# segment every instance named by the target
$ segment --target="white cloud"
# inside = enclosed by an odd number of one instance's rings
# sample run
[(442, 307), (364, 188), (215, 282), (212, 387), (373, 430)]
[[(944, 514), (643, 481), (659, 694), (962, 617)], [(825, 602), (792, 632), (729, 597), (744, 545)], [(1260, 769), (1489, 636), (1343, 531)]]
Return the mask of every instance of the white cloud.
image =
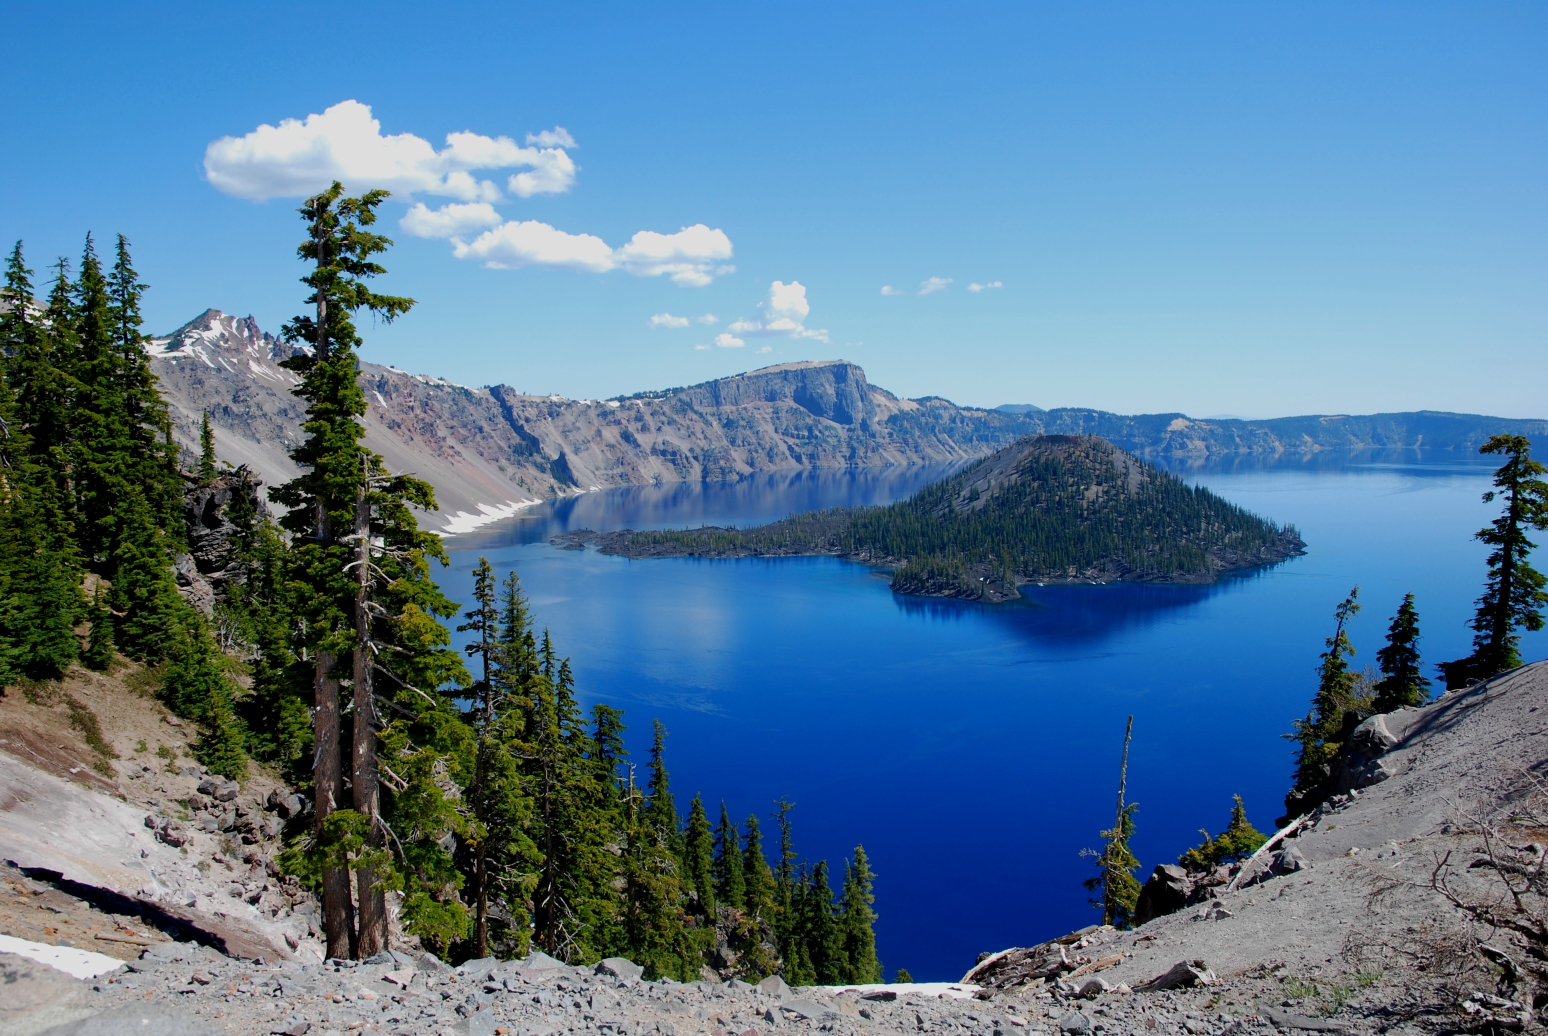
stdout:
[(721, 333), (713, 340), (715, 345), (724, 348), (740, 348), (746, 345), (744, 340), (736, 337), (728, 333)]
[(400, 219), (400, 226), (405, 232), (415, 236), (427, 238), (446, 238), (459, 237), (467, 233), (500, 224), (504, 218), (487, 202), (468, 203), (450, 203), (434, 210), (429, 209), (422, 203), (417, 203)]
[(1003, 283), (997, 280), (981, 284), (975, 282), (969, 284), (967, 290), (974, 293), (977, 293), (986, 290), (1003, 288)]
[[(733, 253), (731, 243), (723, 231), (699, 224), (668, 235), (645, 230), (635, 234), (628, 244), (613, 250), (600, 238), (590, 235), (572, 235), (537, 221), (511, 222), (489, 229), (469, 244), (453, 238), (455, 257), (483, 261), (485, 265), (502, 268), (541, 265), (560, 266), (600, 273), (620, 268), (639, 277), (669, 275), (674, 282), (686, 286), (705, 286), (716, 276), (734, 272), (734, 266), (716, 264)], [(706, 314), (698, 322), (715, 323), (714, 315)]]
[(921, 283), (918, 294), (922, 296), (934, 293), (945, 289), (949, 284), (953, 283), (953, 278), (944, 278), (932, 276)]
[(733, 273), (736, 267), (721, 264), (732, 256), (732, 244), (723, 231), (709, 228), (703, 224), (696, 224), (673, 234), (662, 234), (651, 231), (638, 231), (627, 244), (615, 251), (615, 263), (636, 276), (669, 275), (674, 282), (682, 286), (702, 287), (712, 282), (714, 276)]
[(757, 350), (757, 353), (762, 354), (770, 353), (773, 351), (772, 346), (766, 345)]
[(571, 134), (563, 126), (556, 126), (550, 130), (546, 130), (536, 134), (528, 133), (525, 140), (528, 145), (535, 145), (539, 147), (556, 147), (577, 148), (578, 145)]
[(693, 348), (697, 351), (707, 351), (711, 349), (711, 346), (704, 344), (696, 344)]
[[(210, 183), (228, 195), (255, 200), (282, 197), (304, 197), (326, 188), (335, 178), (351, 190), (382, 188), (401, 194), (423, 193), (455, 198), (466, 203), (499, 201), (502, 192), (491, 180), (474, 178), (472, 171), (527, 167), (535, 171), (511, 178), (510, 190), (521, 195), (565, 192), (574, 181), (575, 165), (563, 150), (555, 147), (522, 147), (509, 137), (490, 137), (465, 131), (447, 134), (445, 147), (438, 152), (429, 142), (412, 134), (384, 135), (369, 106), (348, 99), (303, 119), (283, 119), (276, 125), (262, 124), (242, 137), (223, 137), (206, 146), (204, 165)], [(556, 130), (537, 135), (536, 143), (560, 143)]]
[(528, 266), (554, 266), (603, 273), (616, 267), (612, 249), (601, 239), (591, 235), (571, 235), (539, 221), (510, 221), (485, 232), (469, 243), (454, 239), (454, 255), (460, 259), (476, 259), (493, 268), (516, 268)]
[(648, 321), (648, 325), (653, 328), (686, 328), (690, 322), (688, 318), (675, 316), (668, 313), (660, 313), (651, 316)]
[(901, 296), (907, 294), (904, 290), (896, 288), (890, 285), (885, 285), (880, 289), (880, 294), (884, 296)]
[(535, 167), (533, 171), (512, 175), (507, 182), (508, 189), (517, 196), (525, 198), (538, 194), (567, 192), (575, 180), (576, 166), (564, 150), (546, 148), (536, 151), (529, 164)]
[(705, 325), (713, 325), (719, 322), (719, 318), (714, 314), (706, 313), (696, 318), (696, 322)]
[(824, 329), (807, 329), (803, 323), (811, 311), (806, 296), (806, 288), (795, 280), (787, 284), (777, 280), (772, 283), (767, 296), (758, 306), (759, 316), (752, 320), (737, 320), (728, 326), (728, 332), (756, 337), (787, 337), (801, 339), (808, 338), (828, 342), (828, 332)]

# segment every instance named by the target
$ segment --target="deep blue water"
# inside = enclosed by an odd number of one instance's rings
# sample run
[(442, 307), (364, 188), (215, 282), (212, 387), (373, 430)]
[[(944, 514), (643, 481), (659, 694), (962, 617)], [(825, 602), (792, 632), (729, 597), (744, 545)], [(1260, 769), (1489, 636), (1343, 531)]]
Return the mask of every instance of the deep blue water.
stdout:
[[(681, 808), (701, 791), (714, 817), (723, 798), (738, 818), (757, 811), (765, 822), (777, 797), (793, 800), (797, 848), (839, 870), (854, 844), (863, 843), (877, 873), (878, 947), (889, 974), (901, 965), (921, 979), (958, 979), (979, 952), (1048, 939), (1096, 919), (1080, 883), (1093, 869), (1080, 855), (1112, 821), (1124, 719), (1136, 716), (1128, 793), (1140, 805), (1135, 846), (1146, 872), (1225, 824), (1233, 793), (1241, 793), (1258, 828), (1271, 830), (1288, 784), (1292, 751), (1280, 735), (1306, 710), (1334, 607), (1356, 583), (1364, 609), (1351, 628), (1359, 665), (1370, 664), (1404, 591), (1416, 593), (1427, 662), (1465, 655), (1471, 638), (1465, 624), (1480, 588), (1485, 550), (1469, 536), (1495, 515), (1480, 499), (1492, 469), (1481, 457), (1392, 452), (1174, 465), (1173, 469), (1258, 513), (1299, 526), (1310, 553), (1269, 570), (1202, 588), (1126, 585), (1032, 588), (1027, 602), (989, 606), (895, 596), (881, 573), (834, 559), (633, 561), (554, 549), (546, 541), (556, 530), (758, 523), (816, 507), (882, 502), (907, 495), (944, 471), (915, 468), (781, 475), (730, 483), (685, 484), (588, 494), (452, 542), (448, 590), (465, 601), (478, 554), (520, 574), (538, 618), (572, 660), (583, 702), (605, 701), (625, 709), (633, 752), (645, 755), (653, 716), (669, 729), (668, 761)], [(1524, 641), (1529, 660), (1548, 654), (1548, 633)]]

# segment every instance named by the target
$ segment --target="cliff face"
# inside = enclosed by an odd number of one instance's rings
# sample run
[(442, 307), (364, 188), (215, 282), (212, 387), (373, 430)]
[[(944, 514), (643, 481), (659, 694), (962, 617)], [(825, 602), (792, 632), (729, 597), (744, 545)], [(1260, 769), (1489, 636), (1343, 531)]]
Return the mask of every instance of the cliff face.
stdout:
[[(362, 384), (368, 403), (366, 445), (383, 455), (390, 469), (415, 473), (435, 484), (441, 513), (431, 526), (456, 532), (511, 513), (524, 503), (578, 490), (671, 481), (732, 479), (766, 469), (907, 464), (967, 459), (1014, 440), (1029, 427), (1021, 416), (960, 408), (943, 400), (907, 401), (869, 384), (859, 366), (840, 361), (783, 365), (696, 386), (609, 402), (523, 395), (505, 386), (476, 388), (363, 362)], [(252, 322), (211, 310), (147, 347), (173, 413), (178, 441), (195, 449), (202, 412), (210, 411), (220, 460), (250, 466), (270, 488), (297, 474), (287, 452), (300, 438), (305, 405), (291, 394), (298, 378), (277, 364), (293, 351)]]
[[(784, 364), (703, 384), (605, 401), (523, 395), (505, 386), (474, 388), (371, 363), (360, 367), (368, 405), (366, 442), (396, 471), (413, 472), (435, 484), (441, 511), (431, 526), (455, 533), (512, 513), (525, 503), (572, 491), (670, 481), (731, 479), (769, 469), (939, 462), (980, 457), (1029, 434), (1096, 435), (1141, 456), (1235, 453), (1308, 453), (1321, 450), (1395, 446), (1471, 450), (1497, 432), (1548, 436), (1548, 421), (1515, 421), (1444, 413), (1303, 417), (1263, 421), (1196, 421), (1179, 414), (1124, 416), (1093, 410), (973, 409), (935, 397), (907, 401), (869, 383), (862, 369), (846, 360)], [(196, 448), (201, 412), (209, 409), (222, 461), (247, 465), (271, 488), (297, 474), (287, 452), (299, 439), (305, 405), (290, 393), (298, 379), (277, 364), (293, 351), (253, 322), (210, 310), (147, 348), (173, 411), (179, 442)]]

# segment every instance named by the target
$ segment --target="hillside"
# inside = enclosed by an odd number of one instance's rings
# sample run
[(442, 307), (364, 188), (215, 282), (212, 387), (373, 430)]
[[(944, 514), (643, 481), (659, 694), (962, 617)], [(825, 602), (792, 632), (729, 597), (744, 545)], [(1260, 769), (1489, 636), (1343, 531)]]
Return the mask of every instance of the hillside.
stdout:
[(1255, 516), (1200, 487), (1191, 487), (1097, 437), (1029, 436), (924, 489), (911, 498), (888, 506), (813, 512), (747, 530), (707, 528), (608, 535), (600, 539), (602, 552), (633, 557), (690, 556), (713, 557), (830, 554), (870, 563), (902, 566), (893, 575), (893, 589), (906, 593), (993, 600), (1013, 599), (1018, 583), (1088, 581), (1207, 582), (1228, 571), (1273, 563), (1302, 551), (1299, 535)]
[[(774, 977), (760, 983), (643, 981), (631, 962), (610, 958), (591, 968), (570, 967), (536, 952), (521, 961), (475, 960), (453, 970), (432, 957), (399, 952), (326, 966), (280, 952), (261, 960), (238, 960), (190, 942), (155, 942), (131, 967), (85, 982), (0, 952), (0, 1031), (35, 1033), (56, 1022), (95, 1019), (93, 1032), (126, 1031), (148, 1017), (164, 1032), (262, 1034), (370, 1030), (410, 1034), (561, 1033), (585, 1034), (801, 1031), (862, 1035), (980, 1033), (1087, 1036), (1097, 1032), (1216, 1036), (1279, 1032), (1429, 1033), (1538, 1031), (1543, 937), (1542, 831), (1548, 822), (1548, 799), (1537, 776), (1548, 760), (1548, 663), (1538, 663), (1384, 718), (1379, 757), (1360, 786), (1314, 813), (1310, 827), (1264, 857), (1235, 890), (1124, 932), (1095, 926), (1032, 945), (985, 954), (959, 983), (790, 988)], [(21, 894), (61, 911), (74, 910), (68, 896), (26, 887)], [(118, 805), (104, 793), (81, 790), (103, 808)]]
[[(966, 460), (982, 456), (1029, 434), (1096, 435), (1136, 455), (1301, 454), (1326, 450), (1407, 447), (1472, 451), (1494, 432), (1548, 435), (1548, 423), (1430, 412), (1365, 416), (1310, 416), (1261, 421), (1197, 421), (1180, 414), (1123, 416), (1090, 409), (969, 408), (935, 397), (902, 399), (868, 382), (862, 368), (842, 360), (785, 364), (701, 384), (603, 401), (527, 395), (503, 385), (474, 388), (375, 364), (361, 364), (368, 407), (366, 441), (395, 471), (414, 472), (435, 484), (441, 512), (427, 524), (452, 534), (512, 514), (527, 503), (575, 491), (676, 481), (723, 480), (774, 469), (863, 466)], [(147, 346), (184, 446), (196, 447), (202, 412), (210, 411), (222, 460), (250, 466), (269, 487), (289, 479), (296, 473), (286, 451), (298, 438), (304, 408), (290, 393), (296, 377), (276, 364), (292, 351), (248, 319), (210, 311)]]

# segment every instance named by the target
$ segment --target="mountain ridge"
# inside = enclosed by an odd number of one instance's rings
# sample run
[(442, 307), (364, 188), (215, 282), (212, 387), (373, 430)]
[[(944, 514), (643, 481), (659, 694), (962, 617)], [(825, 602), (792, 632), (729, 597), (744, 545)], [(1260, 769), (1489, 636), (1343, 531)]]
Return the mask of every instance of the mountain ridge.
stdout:
[[(937, 396), (903, 399), (869, 382), (862, 367), (843, 359), (784, 363), (702, 383), (602, 400), (530, 395), (503, 385), (476, 387), (363, 361), (360, 375), (368, 403), (365, 440), (393, 470), (416, 473), (436, 486), (440, 511), (427, 523), (447, 535), (465, 532), (545, 499), (595, 489), (667, 482), (734, 479), (767, 470), (949, 462), (977, 459), (1029, 434), (1097, 435), (1136, 455), (1309, 454), (1326, 450), (1397, 447), (1472, 450), (1496, 432), (1548, 436), (1548, 422), (1428, 411), (1370, 415), (1313, 415), (1258, 421), (1207, 421), (1177, 413), (1125, 416), (1082, 407), (1018, 412), (961, 406)], [(197, 448), (202, 413), (209, 410), (221, 461), (248, 465), (270, 488), (298, 474), (286, 451), (299, 440), (305, 405), (289, 393), (297, 378), (278, 363), (297, 351), (245, 319), (212, 309), (146, 346), (174, 418), (174, 435), (185, 448)]]

